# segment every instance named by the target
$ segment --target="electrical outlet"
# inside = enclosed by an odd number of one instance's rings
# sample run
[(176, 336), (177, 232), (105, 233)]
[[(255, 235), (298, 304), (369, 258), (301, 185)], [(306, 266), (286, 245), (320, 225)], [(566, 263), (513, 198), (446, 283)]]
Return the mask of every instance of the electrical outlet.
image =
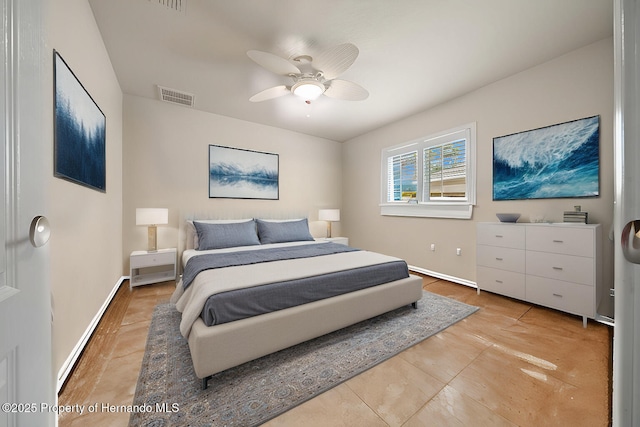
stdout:
[(436, 249), (435, 245), (433, 242), (430, 246), (430, 250), (433, 251), (437, 250)]
[(459, 256), (461, 255), (461, 248), (457, 248), (456, 251), (456, 255)]

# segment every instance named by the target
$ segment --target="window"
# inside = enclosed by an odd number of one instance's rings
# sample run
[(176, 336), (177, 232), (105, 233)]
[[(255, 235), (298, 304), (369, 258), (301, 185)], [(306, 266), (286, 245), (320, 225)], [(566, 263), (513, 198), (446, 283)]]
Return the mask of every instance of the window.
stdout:
[(430, 147), (424, 149), (424, 172), (425, 192), (422, 200), (427, 200), (466, 199), (467, 190), (466, 187), (467, 178), (466, 157), (466, 139), (462, 138), (450, 143)]
[(475, 203), (475, 122), (414, 141), (385, 149), (382, 154), (382, 175), (381, 215), (437, 217), (471, 219), (472, 208)]
[(390, 174), (388, 182), (390, 198), (394, 201), (398, 201), (417, 197), (417, 151), (413, 151), (388, 158), (388, 173)]

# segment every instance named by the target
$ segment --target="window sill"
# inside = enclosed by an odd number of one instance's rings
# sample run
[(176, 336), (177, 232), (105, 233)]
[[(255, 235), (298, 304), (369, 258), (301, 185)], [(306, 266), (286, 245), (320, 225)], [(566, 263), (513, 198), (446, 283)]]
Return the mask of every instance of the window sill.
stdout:
[(391, 204), (380, 204), (380, 215), (385, 216), (425, 217), (437, 218), (460, 219), (471, 219), (473, 210), (473, 205), (467, 204), (440, 204), (434, 205), (399, 203)]

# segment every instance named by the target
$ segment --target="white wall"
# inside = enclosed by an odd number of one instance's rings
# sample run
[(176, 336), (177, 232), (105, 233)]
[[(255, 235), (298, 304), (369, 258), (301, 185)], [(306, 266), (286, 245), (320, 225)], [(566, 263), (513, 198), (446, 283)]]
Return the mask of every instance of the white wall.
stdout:
[[(122, 93), (87, 0), (54, 0), (48, 0), (48, 29), (46, 61), (51, 72), (46, 87), (47, 105), (53, 105), (53, 49), (57, 50), (106, 116), (106, 193), (96, 191), (53, 176), (53, 140), (48, 152), (42, 154), (50, 158), (48, 189), (52, 235), (50, 242), (53, 316), (53, 336), (54, 368), (56, 372), (61, 368), (122, 275)], [(53, 110), (44, 121), (53, 127)]]
[[(213, 218), (241, 218), (252, 217), (275, 218), (308, 217), (311, 223), (312, 233), (317, 236), (326, 231), (325, 223), (317, 223), (317, 211), (321, 208), (340, 208), (342, 198), (341, 185), (342, 181), (341, 146), (337, 142), (196, 110), (159, 101), (124, 95), (124, 249), (123, 258), (124, 273), (128, 274), (130, 251), (146, 249), (146, 227), (135, 226), (135, 209), (147, 207), (169, 207), (169, 225), (158, 227), (158, 248), (179, 247), (179, 222), (181, 215), (196, 214)], [(279, 200), (210, 199), (208, 189), (208, 148), (211, 144), (279, 154)], [(341, 232), (337, 223), (335, 233)]]
[[(612, 223), (613, 201), (613, 40), (606, 39), (485, 87), (424, 112), (346, 142), (343, 151), (343, 229), (353, 245), (402, 257), (415, 266), (470, 281), (475, 281), (475, 233), (477, 221), (496, 221), (495, 212), (518, 212), (522, 214), (521, 221), (528, 221), (531, 214), (545, 214), (547, 220), (561, 221), (564, 210), (572, 210), (574, 205), (581, 205), (583, 210), (589, 212), (589, 223), (602, 223), (604, 233), (603, 246), (606, 286), (613, 286), (613, 247), (607, 236)], [(470, 122), (477, 122), (477, 201), (472, 220), (455, 220), (380, 216), (380, 156), (383, 148), (448, 129)], [(510, 201), (492, 201), (492, 139), (495, 137), (600, 114), (601, 124), (600, 149), (600, 197), (585, 199), (565, 199)], [(436, 243), (436, 252), (429, 250), (430, 243)], [(455, 256), (455, 250), (462, 248), (462, 256)]]
[[(318, 208), (342, 208), (342, 221), (334, 225), (334, 235), (348, 236), (352, 245), (404, 257), (413, 265), (469, 280), (475, 280), (475, 221), (495, 221), (495, 212), (521, 211), (526, 221), (529, 214), (545, 213), (549, 219), (560, 220), (563, 211), (572, 208), (576, 200), (497, 202), (491, 201), (491, 143), (493, 137), (597, 114), (601, 116), (601, 197), (579, 201), (593, 222), (601, 222), (606, 233), (611, 225), (613, 174), (612, 146), (613, 74), (612, 40), (605, 40), (432, 109), (354, 139), (344, 144), (133, 96), (123, 97), (87, 0), (46, 0), (48, 5), (48, 64), (52, 64), (52, 49), (57, 49), (107, 116), (107, 193), (102, 193), (53, 177), (52, 151), (43, 155), (50, 156), (49, 206), (53, 233), (50, 243), (52, 281), (54, 368), (59, 370), (121, 276), (128, 274), (129, 252), (146, 248), (146, 229), (134, 225), (136, 207), (169, 207), (169, 225), (159, 227), (159, 247), (179, 247), (179, 217), (192, 212), (214, 217), (272, 217), (309, 216), (314, 235), (323, 235), (324, 223), (316, 223)], [(378, 214), (380, 149), (471, 121), (478, 123), (478, 203), (471, 221), (384, 217)], [(208, 144), (213, 144), (276, 153), (280, 155), (280, 200), (208, 199)], [(605, 239), (604, 257), (605, 277), (612, 283), (612, 245)], [(455, 247), (462, 247), (462, 257), (455, 257)], [(429, 243), (436, 243), (437, 252), (428, 251)], [(47, 83), (52, 88), (52, 72)]]

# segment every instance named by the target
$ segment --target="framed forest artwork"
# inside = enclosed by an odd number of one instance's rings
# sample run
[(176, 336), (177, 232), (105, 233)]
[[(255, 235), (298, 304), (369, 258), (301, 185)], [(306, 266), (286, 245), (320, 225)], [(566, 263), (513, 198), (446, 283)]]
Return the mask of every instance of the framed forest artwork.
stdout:
[(106, 193), (106, 117), (58, 52), (54, 52), (54, 176)]

